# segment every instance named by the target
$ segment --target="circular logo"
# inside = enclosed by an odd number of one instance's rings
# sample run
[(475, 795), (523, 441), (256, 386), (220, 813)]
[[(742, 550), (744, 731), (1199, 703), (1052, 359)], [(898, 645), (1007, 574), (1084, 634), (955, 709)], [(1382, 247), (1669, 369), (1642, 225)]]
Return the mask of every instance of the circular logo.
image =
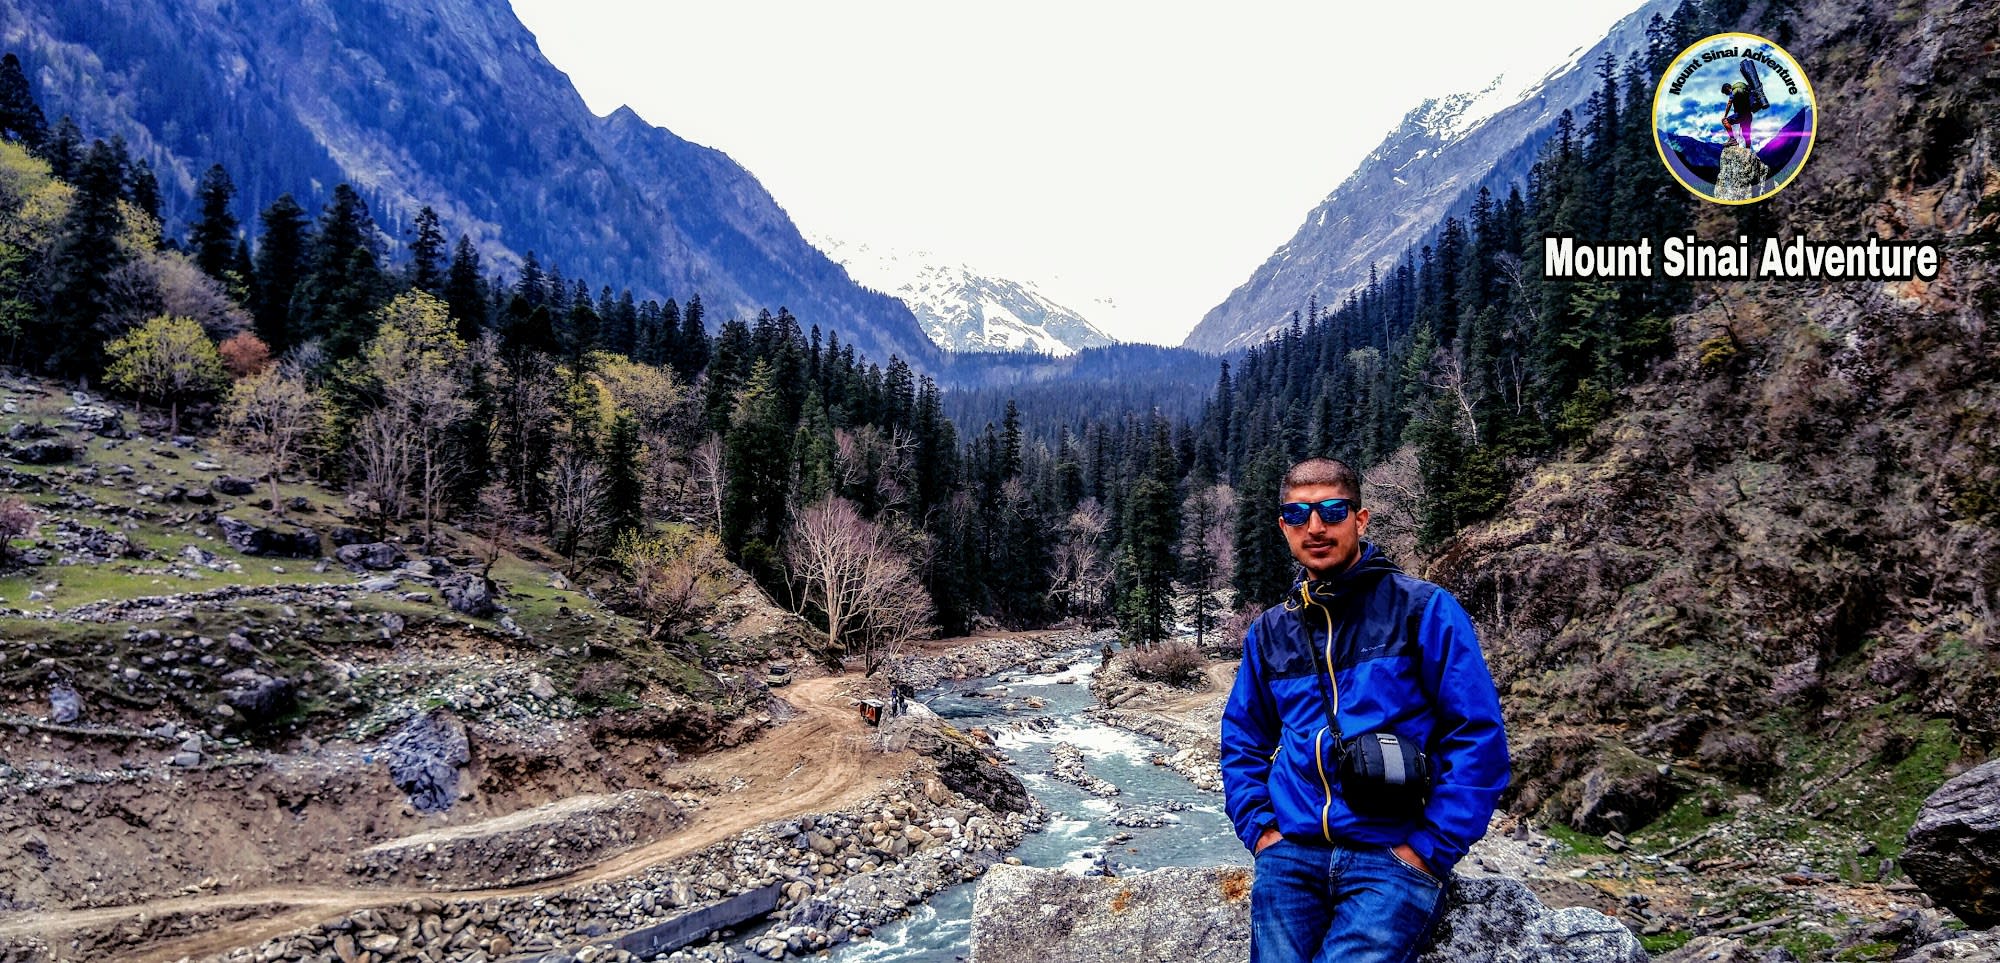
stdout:
[(1655, 92), (1652, 116), (1656, 147), (1665, 166), (1684, 187), (1702, 198), (1724, 204), (1741, 204), (1765, 200), (1789, 184), (1802, 168), (1813, 147), (1817, 119), (1816, 102), (1805, 73), (1794, 58), (1770, 40), (1752, 34), (1728, 33), (1711, 36), (1692, 44), (1671, 61)]

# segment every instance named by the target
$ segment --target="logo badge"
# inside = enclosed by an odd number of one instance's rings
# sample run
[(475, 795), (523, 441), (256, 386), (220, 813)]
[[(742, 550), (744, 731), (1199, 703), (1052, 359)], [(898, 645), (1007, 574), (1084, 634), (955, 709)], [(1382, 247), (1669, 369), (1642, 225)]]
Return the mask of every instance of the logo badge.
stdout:
[(1729, 33), (1710, 36), (1688, 47), (1673, 59), (1655, 91), (1652, 116), (1656, 147), (1665, 166), (1684, 187), (1704, 199), (1725, 204), (1746, 204), (1770, 198), (1796, 178), (1811, 153), (1817, 125), (1816, 100), (1803, 69), (1791, 55), (1770, 40), (1752, 34)]

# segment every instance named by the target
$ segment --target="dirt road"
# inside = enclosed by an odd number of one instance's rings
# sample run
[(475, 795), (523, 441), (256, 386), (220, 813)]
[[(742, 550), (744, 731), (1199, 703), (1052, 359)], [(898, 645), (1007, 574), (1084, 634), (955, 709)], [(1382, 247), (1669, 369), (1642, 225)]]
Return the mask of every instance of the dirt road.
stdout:
[(857, 677), (844, 675), (802, 680), (783, 693), (799, 714), (750, 743), (685, 763), (685, 771), (734, 788), (716, 796), (671, 837), (625, 852), (569, 876), (519, 887), (441, 892), (424, 889), (276, 886), (83, 910), (0, 914), (0, 947), (29, 937), (44, 939), (58, 953), (71, 934), (186, 914), (244, 915), (248, 918), (196, 935), (125, 950), (120, 958), (138, 963), (168, 963), (185, 958), (196, 959), (259, 943), (365, 909), (403, 903), (423, 897), (458, 900), (542, 895), (629, 876), (697, 851), (765, 823), (807, 813), (837, 810), (858, 802), (906, 772), (915, 759), (908, 755), (868, 751), (869, 732), (846, 693)]

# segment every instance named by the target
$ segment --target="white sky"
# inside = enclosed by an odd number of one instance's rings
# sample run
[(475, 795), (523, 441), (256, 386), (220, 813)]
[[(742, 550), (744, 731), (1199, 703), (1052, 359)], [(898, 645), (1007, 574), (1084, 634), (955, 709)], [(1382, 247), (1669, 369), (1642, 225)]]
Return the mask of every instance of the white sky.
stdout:
[[(806, 233), (907, 250), (926, 249), (1001, 277), (1034, 282), (1121, 340), (1174, 344), (1290, 236), (1409, 108), (1429, 96), (1482, 88), (1503, 71), (1512, 86), (1535, 78), (1600, 37), (1640, 0), (1412, 0), (1204, 4), (1022, 0), (980, 7), (961, 2), (513, 0), (515, 11), (597, 114), (628, 104), (649, 122), (726, 153), (756, 175)], [(1090, 302), (1113, 299), (1112, 313)]]

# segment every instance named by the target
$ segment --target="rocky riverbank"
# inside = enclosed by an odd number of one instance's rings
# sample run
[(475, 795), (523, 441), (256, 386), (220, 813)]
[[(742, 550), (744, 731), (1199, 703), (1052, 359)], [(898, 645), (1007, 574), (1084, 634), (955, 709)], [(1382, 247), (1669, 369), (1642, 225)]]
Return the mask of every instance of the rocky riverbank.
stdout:
[(1052, 660), (1056, 655), (1081, 649), (1095, 650), (1115, 640), (1117, 634), (1112, 630), (1090, 631), (1068, 629), (1012, 635), (977, 641), (943, 651), (919, 651), (896, 656), (884, 664), (881, 673), (888, 681), (918, 689), (932, 689), (944, 682), (997, 674), (1010, 668), (1027, 667), (1039, 672), (1056, 672), (1069, 666)]
[(1175, 751), (1154, 757), (1153, 763), (1174, 769), (1199, 789), (1220, 793), (1222, 784), (1219, 762), (1219, 719), (1227, 694), (1227, 680), (1232, 677), (1230, 667), (1216, 666), (1204, 675), (1204, 685), (1197, 689), (1178, 689), (1131, 674), (1127, 661), (1115, 657), (1093, 673), (1092, 682), (1098, 705), (1086, 713), (1103, 724), (1144, 735), (1165, 743)]

